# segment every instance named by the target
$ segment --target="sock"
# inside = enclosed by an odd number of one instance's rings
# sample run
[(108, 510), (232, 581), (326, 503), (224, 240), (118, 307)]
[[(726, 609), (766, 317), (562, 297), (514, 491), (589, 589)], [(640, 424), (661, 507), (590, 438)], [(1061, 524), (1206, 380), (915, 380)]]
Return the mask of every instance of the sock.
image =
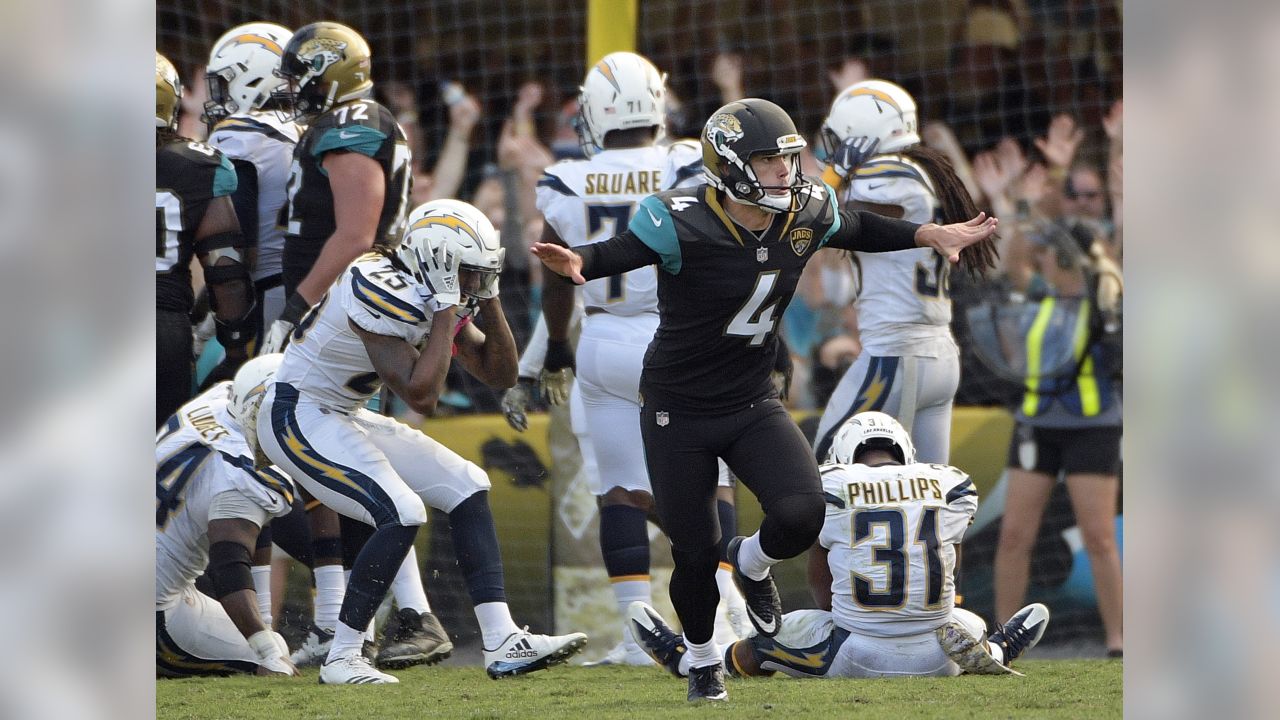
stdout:
[(273, 629), (273, 618), (271, 608), (271, 565), (256, 565), (251, 568), (259, 613), (264, 624), (269, 629)]
[(611, 581), (611, 586), (623, 625), (623, 640), (627, 643), (635, 643), (630, 633), (629, 610), (631, 603), (638, 601), (651, 605), (651, 582), (646, 579), (641, 580)]
[(326, 663), (344, 657), (360, 653), (366, 633), (362, 630), (357, 630), (338, 620), (333, 639)]
[(316, 567), (314, 571), (316, 586), (316, 592), (314, 602), (314, 621), (317, 626), (326, 630), (333, 630), (337, 625), (338, 617), (345, 593), (346, 585), (346, 578), (341, 565), (325, 565)]
[(997, 644), (988, 642), (988, 648), (991, 654), (996, 660), (1002, 664), (1006, 664), (1004, 657), (1004, 649)]
[(504, 573), (494, 520), (487, 500), (488, 491), (480, 491), (470, 496), (448, 513), (457, 562), (466, 580), (472, 604), (476, 606), (487, 603), (505, 603)]
[(503, 601), (475, 604), (474, 611), (481, 630), (483, 647), (490, 650), (494, 650), (508, 637), (512, 634), (521, 631), (512, 618), (507, 603)]
[(378, 528), (364, 545), (356, 559), (339, 616), (341, 621), (351, 627), (367, 630), (378, 606), (386, 596), (391, 582), (402, 563), (416, 536), (419, 525), (388, 524)]
[(738, 558), (738, 569), (747, 577), (753, 580), (762, 580), (768, 575), (770, 567), (780, 561), (766, 555), (760, 546), (759, 532), (748, 537), (740, 544)]
[(732, 578), (732, 567), (725, 562), (721, 562), (716, 571), (716, 581), (721, 597), (730, 608), (745, 608), (745, 601)]
[(721, 664), (720, 650), (713, 639), (703, 643), (695, 643), (689, 642), (686, 637), (685, 642), (688, 649), (689, 667), (705, 667)]
[(392, 583), (392, 592), (398, 607), (402, 609), (409, 608), (420, 614), (430, 612), (430, 606), (424, 588), (417, 560), (416, 550), (411, 546)]

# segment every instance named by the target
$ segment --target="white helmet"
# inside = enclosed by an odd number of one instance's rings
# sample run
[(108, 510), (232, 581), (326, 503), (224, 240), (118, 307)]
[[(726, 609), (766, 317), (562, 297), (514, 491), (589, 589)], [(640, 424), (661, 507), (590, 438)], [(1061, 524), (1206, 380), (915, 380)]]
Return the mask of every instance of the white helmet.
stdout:
[(869, 411), (856, 414), (845, 422), (835, 434), (828, 457), (828, 462), (852, 464), (864, 449), (884, 449), (894, 454), (903, 465), (915, 463), (914, 447), (908, 433), (896, 419), (882, 412)]
[(228, 31), (214, 43), (206, 70), (206, 78), (210, 100), (204, 106), (206, 117), (211, 124), (230, 115), (258, 110), (271, 98), (272, 92), (286, 82), (276, 74), (284, 49), (292, 34), (290, 30), (272, 23), (258, 22), (240, 25)]
[(484, 299), (495, 297), (498, 293), (499, 276), (503, 268), (505, 251), (500, 244), (500, 234), (480, 210), (465, 202), (449, 199), (439, 199), (417, 206), (409, 215), (404, 235), (396, 252), (399, 258), (419, 282), (426, 282), (424, 263), (442, 243), (449, 243), (459, 258), (459, 269), (481, 273), (481, 282), (479, 288), (467, 294), (475, 298)]
[(629, 52), (614, 52), (606, 56), (589, 70), (580, 88), (577, 128), (581, 145), (587, 158), (604, 148), (605, 135), (610, 131), (649, 127), (658, 127), (658, 137), (662, 136), (665, 123), (665, 77), (645, 57)]
[(257, 356), (244, 363), (237, 372), (233, 380), (228, 408), (229, 415), (239, 423), (244, 437), (254, 455), (258, 466), (269, 465), (270, 461), (261, 453), (256, 430), (258, 412), (262, 401), (284, 357), (283, 353), (272, 353)]
[(820, 134), (820, 153), (823, 158), (831, 158), (841, 143), (852, 140), (875, 139), (880, 141), (875, 154), (896, 152), (920, 143), (916, 103), (908, 92), (896, 84), (881, 80), (868, 80), (851, 85), (837, 96), (822, 127)]

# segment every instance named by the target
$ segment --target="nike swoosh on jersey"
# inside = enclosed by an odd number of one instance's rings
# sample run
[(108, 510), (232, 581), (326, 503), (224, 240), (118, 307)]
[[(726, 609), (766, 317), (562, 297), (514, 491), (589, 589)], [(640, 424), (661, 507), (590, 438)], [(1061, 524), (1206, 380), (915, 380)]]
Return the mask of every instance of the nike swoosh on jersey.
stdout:
[(774, 618), (769, 622), (764, 622), (748, 605), (747, 610), (749, 615), (753, 622), (762, 633), (767, 635), (776, 634), (778, 627), (778, 618)]
[(346, 131), (339, 131), (339, 139), (350, 139), (358, 137), (358, 134), (354, 133), (349, 133)]
[(884, 186), (887, 183), (879, 183), (881, 184), (876, 184), (868, 185), (868, 190), (874, 190)]
[(664, 221), (657, 218), (648, 207), (645, 207), (646, 212), (650, 215), (652, 221), (655, 227), (660, 227)]

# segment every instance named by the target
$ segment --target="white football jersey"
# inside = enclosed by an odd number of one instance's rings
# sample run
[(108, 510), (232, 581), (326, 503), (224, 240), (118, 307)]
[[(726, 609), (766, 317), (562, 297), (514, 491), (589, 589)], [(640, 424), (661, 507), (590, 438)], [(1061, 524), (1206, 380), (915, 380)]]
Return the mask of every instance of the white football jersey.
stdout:
[[(564, 160), (547, 168), (537, 184), (537, 207), (559, 236), (572, 248), (608, 239), (626, 230), (640, 200), (652, 194), (701, 177), (701, 154), (697, 143), (680, 141), (667, 146), (658, 145), (635, 148), (604, 150), (587, 160)], [(599, 308), (616, 315), (626, 316), (657, 312), (657, 284), (656, 267), (638, 268), (622, 275), (588, 281), (582, 290), (586, 308)]]
[(976, 490), (968, 475), (951, 466), (919, 463), (910, 465), (869, 466), (829, 464), (821, 467), (827, 515), (818, 541), (829, 550), (828, 563), (832, 573), (833, 613), (838, 624), (849, 630), (881, 637), (898, 637), (932, 631), (948, 621), (954, 602), (955, 547), (962, 539), (979, 505)]
[(413, 277), (397, 268), (389, 258), (372, 251), (360, 257), (349, 266), (321, 300), (302, 320), (292, 334), (281, 365), (276, 374), (276, 381), (291, 384), (304, 398), (342, 412), (350, 412), (364, 405), (382, 385), (361, 338), (347, 323), (352, 322), (370, 333), (401, 338), (419, 348), (430, 332), (433, 316), (426, 308), (427, 291)]
[(255, 469), (252, 454), (236, 423), (227, 412), (232, 382), (224, 381), (215, 385), (180, 408), (157, 435), (156, 458), (157, 505), (156, 514), (156, 609), (165, 609), (177, 600), (184, 588), (195, 581), (208, 565), (207, 531), (211, 504), (214, 497), (223, 492), (236, 492), (274, 517), (287, 514), (291, 508), (293, 485), (277, 468)]
[(242, 226), (255, 221), (258, 229), (258, 254), (253, 276), (254, 281), (281, 273), (285, 226), (279, 223), (281, 211), (287, 200), (286, 187), (290, 172), (294, 148), (302, 131), (295, 122), (281, 122), (274, 112), (237, 113), (218, 123), (210, 135), (208, 143), (219, 149), (231, 159), (252, 162), (257, 171), (258, 218), (239, 218)]
[[(861, 343), (867, 351), (877, 356), (912, 354), (936, 357), (956, 352), (950, 332), (951, 306), (948, 289), (950, 264), (932, 249), (920, 248), (886, 253), (855, 253), (856, 307)], [(842, 199), (903, 207), (903, 220), (918, 223), (936, 222), (939, 206), (931, 181), (920, 165), (901, 155), (880, 155), (858, 167)]]

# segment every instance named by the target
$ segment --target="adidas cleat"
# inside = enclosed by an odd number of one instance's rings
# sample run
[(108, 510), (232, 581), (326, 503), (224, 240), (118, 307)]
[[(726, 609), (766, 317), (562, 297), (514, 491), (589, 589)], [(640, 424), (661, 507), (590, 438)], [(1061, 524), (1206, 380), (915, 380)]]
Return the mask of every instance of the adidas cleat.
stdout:
[(681, 635), (676, 634), (655, 609), (640, 601), (635, 601), (629, 607), (629, 619), (632, 634), (637, 643), (652, 660), (676, 677), (685, 677), (680, 668), (681, 660), (688, 650)]
[(768, 637), (775, 637), (779, 631), (782, 614), (780, 598), (771, 572), (762, 580), (754, 580), (748, 577), (739, 570), (738, 557), (744, 537), (739, 536), (731, 540), (727, 548), (727, 559), (733, 566), (733, 578), (744, 598), (748, 617), (759, 634)]
[(371, 661), (363, 654), (358, 652), (325, 663), (320, 667), (319, 684), (392, 684), (399, 683), (398, 678), (375, 669)]
[(558, 636), (537, 635), (529, 633), (527, 629), (513, 633), (494, 650), (484, 649), (483, 654), (487, 674), (493, 679), (526, 674), (563, 663), (586, 646), (587, 636), (581, 632)]

